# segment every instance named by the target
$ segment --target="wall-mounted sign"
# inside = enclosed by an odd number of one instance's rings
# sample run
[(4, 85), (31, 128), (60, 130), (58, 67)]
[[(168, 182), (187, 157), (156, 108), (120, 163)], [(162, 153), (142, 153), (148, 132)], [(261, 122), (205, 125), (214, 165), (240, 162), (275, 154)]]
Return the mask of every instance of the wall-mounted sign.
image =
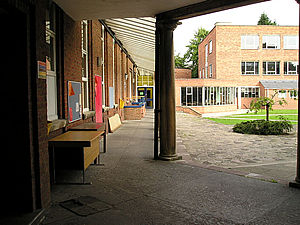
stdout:
[(37, 62), (37, 66), (38, 78), (41, 79), (46, 79), (47, 77), (46, 62), (38, 61)]
[(82, 117), (81, 97), (81, 84), (80, 82), (70, 81), (68, 83), (68, 102), (69, 118), (69, 122), (74, 122), (72, 121), (80, 120)]

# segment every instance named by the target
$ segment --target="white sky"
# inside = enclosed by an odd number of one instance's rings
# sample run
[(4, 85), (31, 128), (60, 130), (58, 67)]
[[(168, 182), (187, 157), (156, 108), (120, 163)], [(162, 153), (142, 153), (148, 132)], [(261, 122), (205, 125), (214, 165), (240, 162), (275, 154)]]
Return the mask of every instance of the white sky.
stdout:
[(187, 50), (185, 46), (189, 44), (189, 40), (193, 38), (194, 34), (198, 29), (198, 28), (202, 27), (209, 31), (213, 29), (216, 22), (230, 22), (234, 25), (256, 25), (258, 21), (261, 14), (265, 12), (272, 21), (276, 21), (280, 25), (299, 25), (299, 6), (295, 0), (272, 0), (272, 1), (260, 3), (238, 8), (228, 10), (219, 12), (184, 20), (181, 21), (182, 25), (177, 26), (174, 32), (174, 38), (175, 54), (180, 53), (181, 57)]

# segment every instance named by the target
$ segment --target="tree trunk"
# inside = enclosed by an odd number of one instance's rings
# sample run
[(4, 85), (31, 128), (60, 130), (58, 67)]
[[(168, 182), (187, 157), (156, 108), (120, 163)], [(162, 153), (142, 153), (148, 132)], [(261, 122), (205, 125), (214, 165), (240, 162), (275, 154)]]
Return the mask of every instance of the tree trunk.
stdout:
[(266, 104), (266, 121), (269, 121), (269, 104)]

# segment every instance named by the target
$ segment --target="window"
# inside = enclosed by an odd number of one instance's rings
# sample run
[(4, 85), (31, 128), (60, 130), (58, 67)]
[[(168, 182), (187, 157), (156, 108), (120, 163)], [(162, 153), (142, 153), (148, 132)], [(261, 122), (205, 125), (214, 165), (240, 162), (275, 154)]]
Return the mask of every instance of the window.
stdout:
[(212, 78), (213, 74), (212, 68), (212, 64), (210, 64), (209, 69), (209, 77)]
[(87, 20), (83, 20), (81, 23), (81, 39), (82, 59), (82, 95), (83, 107), (83, 111), (89, 111), (89, 96), (88, 87), (89, 89), (88, 80), (88, 42), (87, 29), (88, 25)]
[(259, 73), (259, 62), (241, 62), (241, 74), (244, 75), (258, 75)]
[(290, 98), (295, 99), (297, 99), (298, 93), (298, 91), (296, 90), (290, 90), (289, 92)]
[(279, 90), (278, 94), (278, 98), (286, 98), (286, 90)]
[(291, 61), (289, 62), (284, 62), (284, 74), (287, 75), (294, 75), (299, 74), (299, 70), (298, 72), (299, 68), (298, 63), (297, 61)]
[(184, 106), (202, 106), (202, 87), (181, 87), (181, 105)]
[(209, 53), (211, 54), (213, 49), (211, 48), (213, 48), (212, 43), (212, 39), (209, 43)]
[(263, 62), (263, 74), (266, 75), (279, 75), (280, 73), (280, 62)]
[(48, 10), (47, 8), (46, 15), (46, 44), (48, 48), (48, 54), (46, 57), (47, 79), (47, 119), (50, 121), (57, 119), (58, 119), (57, 100), (57, 90), (56, 57), (56, 28), (55, 24), (56, 18), (54, 5), (52, 4)]
[(205, 72), (203, 67), (202, 72), (202, 77), (205, 78)]
[(298, 49), (299, 47), (299, 37), (295, 35), (296, 36), (284, 36), (284, 49)]
[(205, 78), (208, 78), (208, 45), (205, 45)]
[(235, 88), (233, 87), (181, 87), (181, 105), (184, 106), (201, 106), (216, 105), (220, 105), (235, 104)]
[(259, 96), (259, 87), (241, 87), (241, 97), (246, 98), (258, 98)]
[(265, 49), (280, 49), (280, 35), (265, 35), (267, 36), (263, 36), (262, 41), (262, 48)]
[(258, 49), (259, 47), (259, 36), (257, 35), (244, 35), (242, 36), (241, 37), (241, 49)]

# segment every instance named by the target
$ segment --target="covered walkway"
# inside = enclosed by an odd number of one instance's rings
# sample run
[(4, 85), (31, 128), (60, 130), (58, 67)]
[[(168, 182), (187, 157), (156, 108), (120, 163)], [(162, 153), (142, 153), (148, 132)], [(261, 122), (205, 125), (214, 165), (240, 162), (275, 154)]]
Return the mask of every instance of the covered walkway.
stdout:
[[(104, 166), (90, 166), (87, 171), (87, 180), (92, 181), (93, 185), (54, 185), (52, 193), (52, 207), (46, 211), (42, 224), (52, 225), (79, 224), (188, 224), (300, 224), (300, 207), (299, 202), (300, 194), (297, 189), (291, 189), (281, 184), (276, 184), (202, 168), (182, 161), (169, 162), (153, 160), (153, 125), (154, 115), (152, 111), (148, 111), (146, 117), (140, 121), (126, 121), (120, 129), (108, 136), (109, 147), (107, 153), (103, 154), (101, 159)], [(83, 206), (73, 208), (73, 212), (63, 207), (61, 203), (71, 199), (76, 199), (83, 202)], [(88, 196), (95, 201), (85, 201), (81, 196)]]

